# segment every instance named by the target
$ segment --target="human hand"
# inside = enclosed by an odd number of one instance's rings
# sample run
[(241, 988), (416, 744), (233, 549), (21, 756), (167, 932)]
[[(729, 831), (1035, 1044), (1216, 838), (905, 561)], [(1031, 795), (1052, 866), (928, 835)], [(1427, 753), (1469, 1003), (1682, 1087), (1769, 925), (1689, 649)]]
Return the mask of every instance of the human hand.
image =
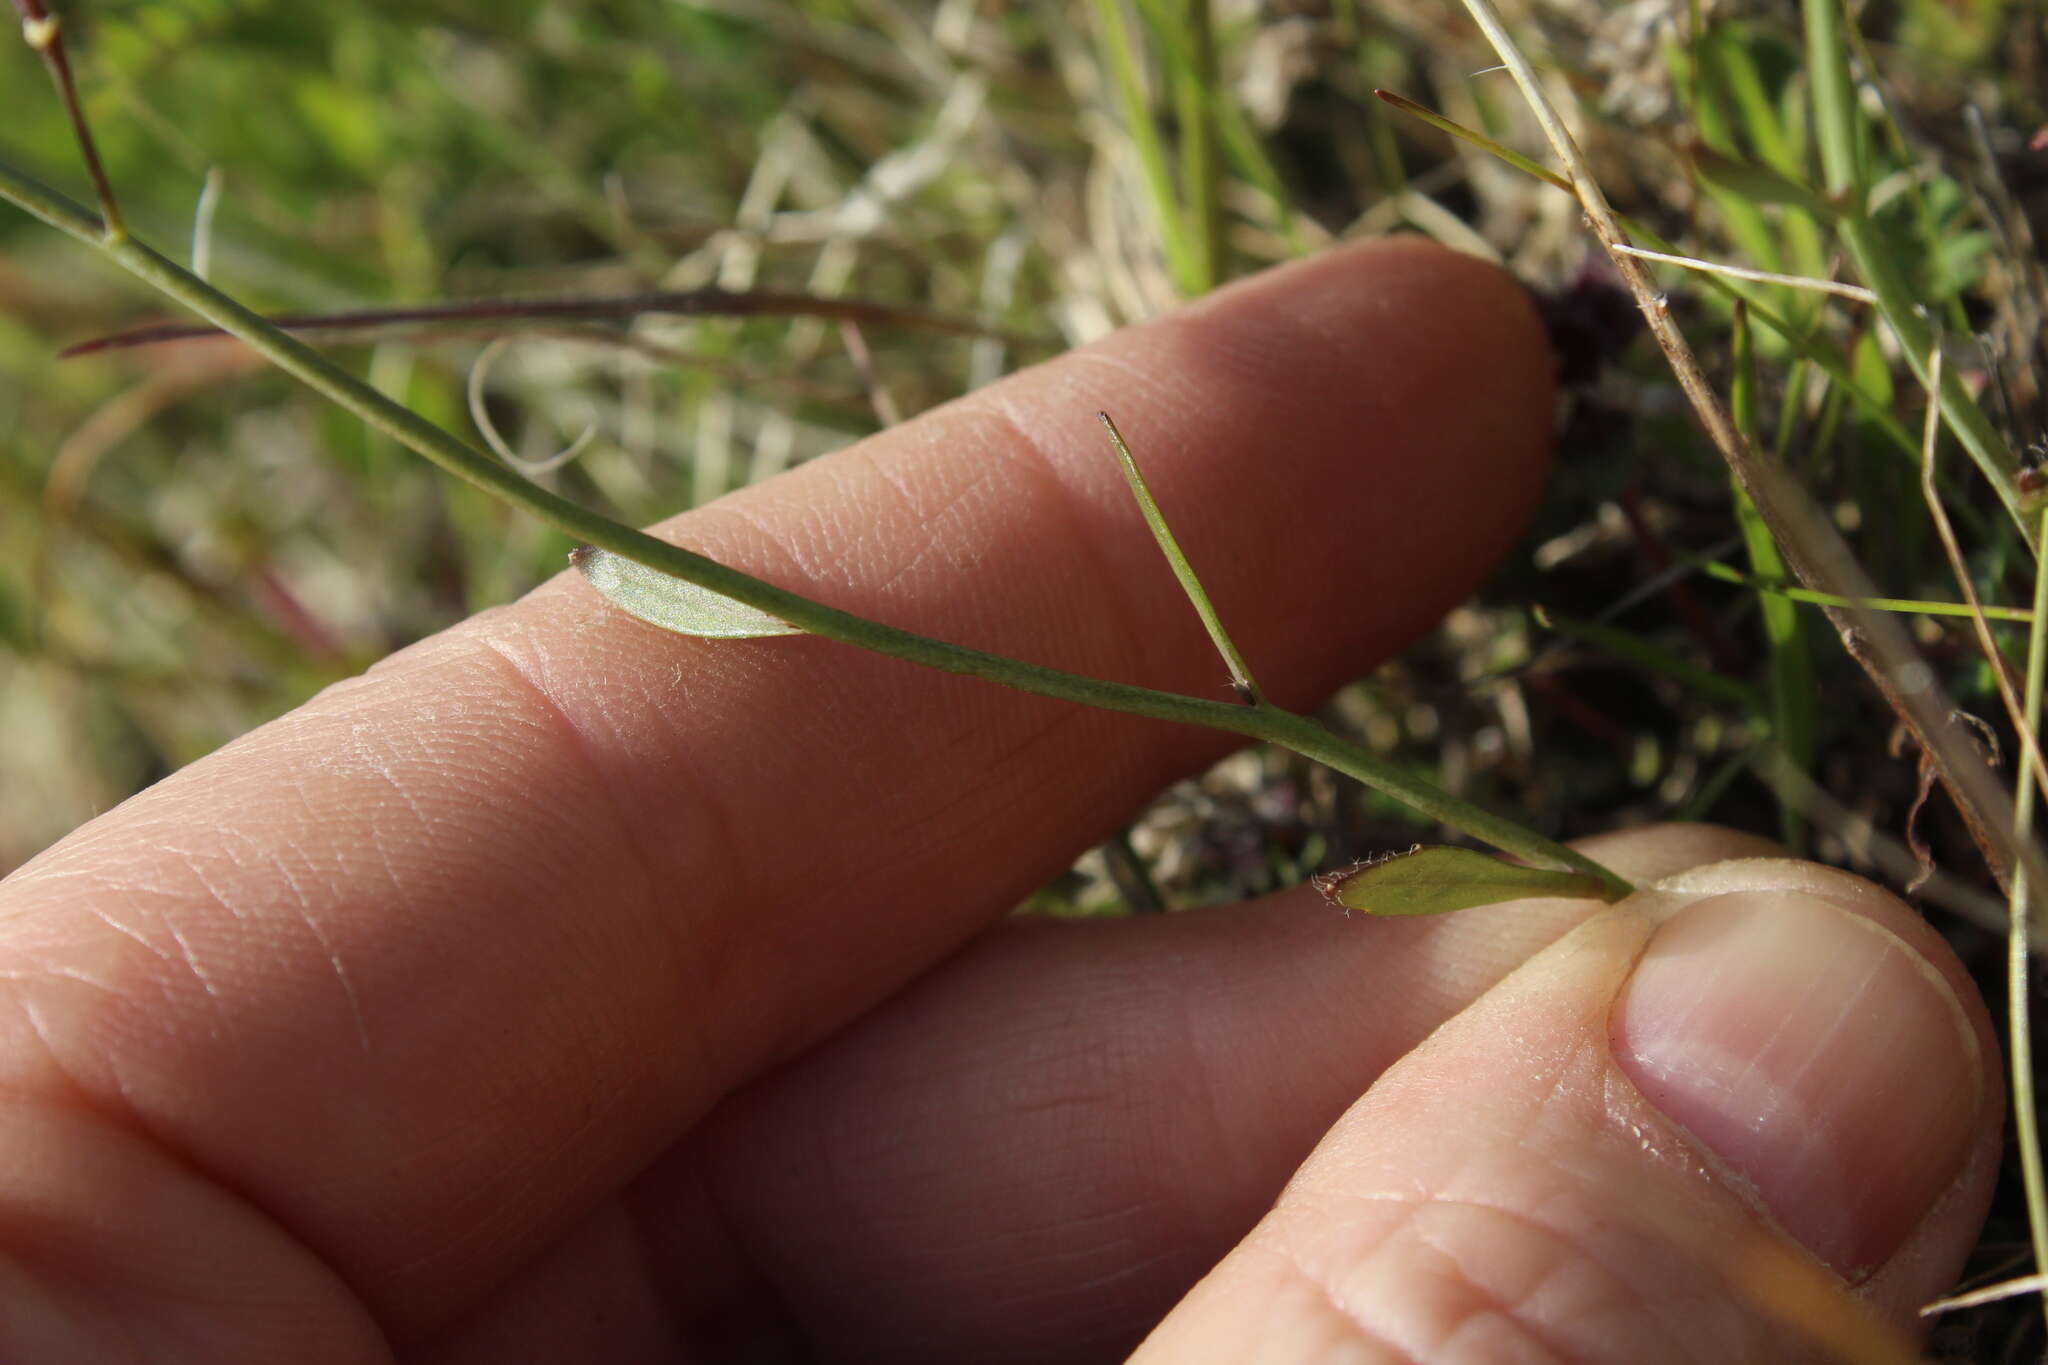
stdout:
[[(1726, 1256), (1778, 1222), (1896, 1319), (1946, 1284), (1974, 1232), (1995, 1168), (1999, 1095), (1982, 1008), (1943, 945), (1899, 903), (1847, 875), (1792, 862), (1715, 863), (1768, 848), (1724, 831), (1664, 828), (1598, 841), (1594, 856), (1639, 881), (1696, 866), (1696, 884), (1622, 905), (1532, 901), (1422, 921), (1347, 920), (1298, 891), (1234, 909), (1093, 924), (1004, 922), (1008, 908), (1227, 740), (945, 677), (813, 639), (689, 642), (631, 622), (568, 577), (402, 653), (111, 811), (0, 885), (0, 1360), (291, 1362), (719, 1359), (1072, 1360), (1121, 1355), (1157, 1324), (1148, 1359), (1669, 1361), (1797, 1358), (1790, 1332), (1730, 1285)], [(1101, 447), (1094, 411), (1113, 405), (1237, 640), (1282, 703), (1303, 706), (1409, 641), (1474, 586), (1520, 525), (1543, 477), (1551, 395), (1543, 335), (1515, 286), (1480, 264), (1407, 241), (1344, 251), (1261, 277), (678, 520), (667, 533), (713, 556), (871, 617), (1075, 671), (1197, 692), (1223, 675)]]

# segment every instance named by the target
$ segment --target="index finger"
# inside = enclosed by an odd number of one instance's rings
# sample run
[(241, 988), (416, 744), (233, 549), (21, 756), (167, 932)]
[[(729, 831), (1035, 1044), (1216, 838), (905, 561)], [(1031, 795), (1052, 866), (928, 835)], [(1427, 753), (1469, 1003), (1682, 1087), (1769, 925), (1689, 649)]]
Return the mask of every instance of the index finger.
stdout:
[[(1217, 756), (1231, 740), (1003, 691), (814, 640), (682, 641), (621, 617), (567, 578), (424, 643), (161, 784), (30, 865), (5, 886), (0, 974), (38, 1046), (0, 1051), (0, 1082), (112, 1113), (262, 1209), (336, 1268), (401, 1333), (433, 1326), (546, 1241), (737, 1084), (857, 1014), (988, 923), (1168, 781)], [(1276, 272), (1009, 380), (835, 456), (677, 520), (663, 534), (829, 603), (941, 637), (1100, 676), (1220, 696), (1225, 677), (1103, 451), (1093, 412), (1113, 408), (1239, 643), (1283, 703), (1303, 704), (1400, 646), (1473, 586), (1520, 524), (1544, 470), (1551, 366), (1534, 313), (1511, 281), (1479, 263), (1407, 241), (1338, 253)]]

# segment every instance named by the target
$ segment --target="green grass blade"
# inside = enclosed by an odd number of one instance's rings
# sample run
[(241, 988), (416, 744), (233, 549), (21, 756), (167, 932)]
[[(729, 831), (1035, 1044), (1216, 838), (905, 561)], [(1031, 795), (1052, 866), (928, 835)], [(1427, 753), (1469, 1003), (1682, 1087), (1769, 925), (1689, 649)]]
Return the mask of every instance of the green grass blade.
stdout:
[(1232, 97), (1218, 100), (1219, 128), (1225, 153), (1236, 172), (1265, 197), (1271, 206), (1275, 226), (1290, 250), (1297, 255), (1306, 255), (1311, 248), (1300, 226), (1299, 217), (1260, 135), (1253, 127), (1241, 103)]
[[(1968, 618), (1974, 614), (1968, 603), (1874, 597), (1848, 597), (1812, 590), (1797, 585), (1788, 580), (1770, 580), (1747, 575), (1727, 565), (1707, 560), (1699, 566), (1702, 572), (1715, 579), (1789, 601), (1822, 607), (1877, 610), (1906, 615)], [(2033, 612), (2027, 608), (1986, 605), (1981, 610), (1989, 621), (2024, 624), (2033, 621)]]
[(1169, 272), (1183, 293), (1191, 296), (1200, 292), (1201, 270), (1179, 206), (1164, 144), (1148, 103), (1135, 40), (1119, 0), (1094, 0), (1093, 6), (1103, 43), (1103, 60), (1110, 73), (1127, 132), (1132, 138), (1153, 210)]
[(1373, 93), (1379, 100), (1487, 153), (1513, 167), (1568, 193), (1573, 193), (1569, 180), (1493, 139), (1389, 90), (1377, 89)]
[[(1770, 656), (1769, 689), (1773, 733), (1787, 760), (1809, 775), (1818, 747), (1818, 696), (1810, 650), (1795, 605), (1783, 596), (1763, 595), (1758, 602)], [(1734, 372), (1731, 396), (1731, 418), (1759, 449), (1754, 346), (1744, 310), (1737, 309), (1733, 334)], [(1731, 480), (1734, 509), (1753, 571), (1764, 579), (1785, 579), (1789, 573), (1766, 523), (1739, 481)], [(1782, 799), (1778, 802), (1781, 839), (1796, 855), (1805, 847), (1807, 830), (1804, 813)]]

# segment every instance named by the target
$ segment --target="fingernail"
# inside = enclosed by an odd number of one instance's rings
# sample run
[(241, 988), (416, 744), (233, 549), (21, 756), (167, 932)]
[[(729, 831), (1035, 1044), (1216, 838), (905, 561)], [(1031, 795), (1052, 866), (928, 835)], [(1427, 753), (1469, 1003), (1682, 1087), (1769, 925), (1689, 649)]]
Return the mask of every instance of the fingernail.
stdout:
[(1878, 923), (1804, 893), (1733, 892), (1694, 903), (1658, 929), (1625, 988), (1612, 1018), (1617, 1062), (1647, 1098), (1749, 1184), (1782, 1228), (1836, 1270), (1851, 1276), (1887, 1261), (1959, 1170), (1984, 1100), (1976, 1037), (1956, 996), (1932, 965)]

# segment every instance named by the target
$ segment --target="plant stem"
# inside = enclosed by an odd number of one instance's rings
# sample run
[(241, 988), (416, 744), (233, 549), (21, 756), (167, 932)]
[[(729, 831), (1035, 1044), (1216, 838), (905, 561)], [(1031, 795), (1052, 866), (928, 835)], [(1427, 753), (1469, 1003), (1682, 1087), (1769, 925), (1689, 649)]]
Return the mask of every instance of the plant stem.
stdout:
[(1817, 606), (1892, 612), (1900, 614), (1945, 617), (1970, 617), (1980, 614), (1987, 620), (2013, 624), (2026, 624), (2033, 619), (2031, 609), (1991, 605), (1975, 607), (1970, 603), (1872, 597), (1846, 597), (1796, 586), (1778, 576), (1762, 577), (1747, 575), (1719, 561), (1708, 560), (1699, 563), (1699, 570), (1709, 577), (1773, 597)]
[(1628, 882), (1572, 850), (1411, 778), (1304, 717), (1266, 703), (1249, 706), (1167, 692), (1075, 674), (926, 637), (829, 607), (603, 517), (531, 483), (515, 472), (384, 396), (209, 284), (132, 238), (108, 241), (88, 210), (1, 162), (0, 197), (106, 254), (148, 284), (229, 332), (309, 387), (448, 472), (530, 512), (570, 536), (768, 613), (804, 631), (926, 667), (988, 680), (1017, 690), (1142, 717), (1203, 726), (1284, 745), (1366, 782), (1440, 821), (1531, 862), (1589, 871), (1618, 897), (1632, 888)]
[(1381, 759), (1304, 716), (1264, 704), (1248, 714), (1264, 717), (1264, 723), (1244, 730), (1353, 777), (1424, 814), (1537, 865), (1585, 872), (1597, 878), (1606, 890), (1606, 899), (1616, 900), (1633, 890), (1632, 884), (1582, 854), (1398, 772)]
[[(1853, 372), (1845, 356), (1815, 334), (1811, 326), (1780, 315), (1772, 306), (1767, 293), (1741, 277), (1709, 272), (1704, 277), (1709, 288), (1747, 306), (1754, 321), (1763, 323), (1808, 360), (1820, 366), (1839, 388), (1851, 395), (1867, 418), (1907, 455), (1918, 456), (1918, 445), (1890, 409), (1890, 399), (1872, 394)], [(1490, 154), (1512, 167), (1577, 197), (1578, 192), (1570, 181), (1488, 137), (1390, 91), (1375, 90), (1378, 99)], [(1644, 224), (1625, 215), (1613, 214), (1613, 223), (1656, 251), (1674, 256), (1674, 246)], [(1610, 250), (1642, 260), (1641, 254), (1618, 235), (1611, 241), (1601, 238)]]
[[(2009, 1059), (2012, 1070), (2014, 1118), (2036, 1271), (2048, 1271), (2048, 1180), (2044, 1180), (2039, 1118), (2035, 1096), (2031, 1040), (2031, 998), (2029, 964), (2032, 895), (2028, 869), (2023, 863), (2014, 869), (2008, 903), (2008, 965)], [(2035, 622), (2030, 634), (2025, 689), (2025, 723), (2020, 774), (2014, 798), (2014, 841), (2023, 846), (2030, 841), (2037, 773), (2029, 770), (2028, 755), (2035, 752), (2041, 716), (2044, 675), (2048, 669), (2048, 570), (2036, 565), (2034, 600)], [(2048, 1290), (2042, 1294), (2043, 1319), (2048, 1319)], [(2048, 536), (2048, 513), (2042, 513), (2040, 530)]]
[(126, 237), (126, 228), (109, 178), (105, 171), (79, 101), (64, 44), (61, 16), (50, 13), (40, 0), (15, 0), (15, 8), (21, 16), (24, 41), (41, 57), (56, 88), (95, 191), (101, 211), (100, 233), (107, 242), (116, 242)]

